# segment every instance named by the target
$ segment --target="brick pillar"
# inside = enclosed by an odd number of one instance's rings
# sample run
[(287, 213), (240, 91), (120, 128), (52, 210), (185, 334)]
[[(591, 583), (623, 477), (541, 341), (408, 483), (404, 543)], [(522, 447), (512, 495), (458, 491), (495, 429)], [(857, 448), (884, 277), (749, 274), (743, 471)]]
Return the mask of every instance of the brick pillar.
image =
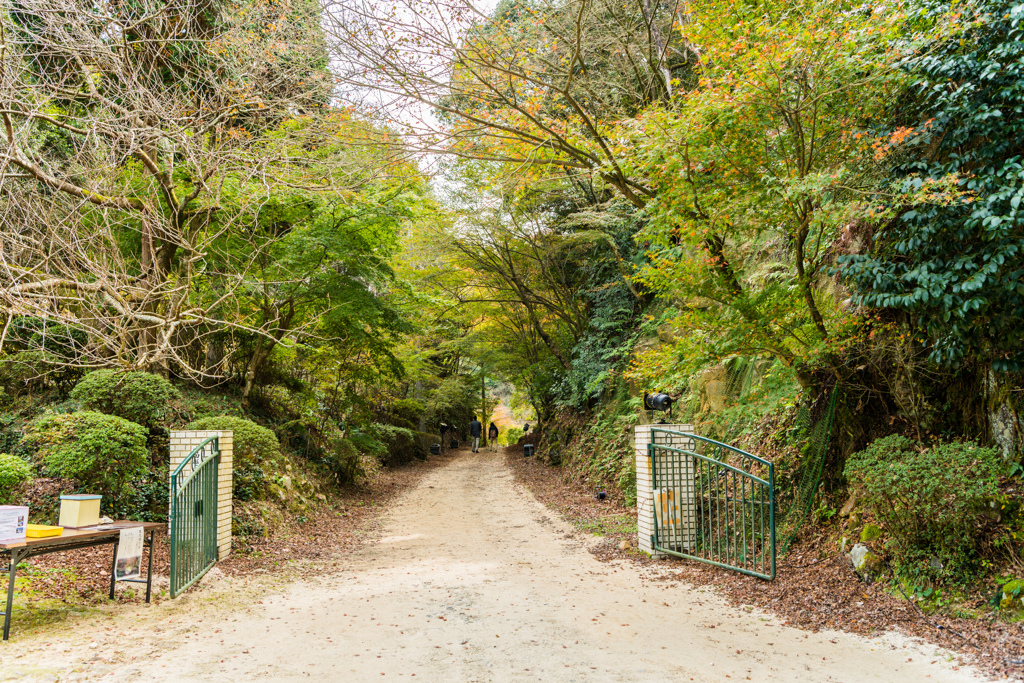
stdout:
[(219, 560), (225, 560), (231, 553), (231, 540), (233, 468), (233, 431), (172, 431), (170, 435), (170, 469), (171, 473), (197, 446), (207, 439), (215, 436), (219, 438), (220, 460), (218, 468), (217, 541)]
[[(693, 426), (688, 424), (649, 424), (634, 426), (634, 437), (636, 457), (638, 529), (638, 548), (656, 557), (664, 555), (654, 551), (650, 540), (654, 533), (655, 519), (653, 500), (654, 496), (650, 457), (648, 453), (652, 427), (685, 433), (693, 433)], [(659, 438), (659, 443), (663, 442), (667, 445), (678, 445), (692, 448), (692, 441), (683, 437), (664, 439)]]

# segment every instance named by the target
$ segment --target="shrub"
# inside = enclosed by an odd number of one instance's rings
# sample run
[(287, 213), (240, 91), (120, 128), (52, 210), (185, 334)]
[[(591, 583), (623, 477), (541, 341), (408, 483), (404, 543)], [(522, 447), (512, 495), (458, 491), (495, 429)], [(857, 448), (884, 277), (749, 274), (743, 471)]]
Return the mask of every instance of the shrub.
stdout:
[(31, 464), (16, 456), (5, 453), (0, 453), (0, 504), (11, 504), (11, 495), (16, 487), (22, 483), (32, 478), (32, 469)]
[(233, 487), (232, 494), (233, 499), (238, 501), (265, 500), (269, 494), (270, 479), (264, 469), (256, 462), (251, 461), (233, 467), (232, 478)]
[(274, 432), (247, 419), (228, 416), (206, 417), (192, 422), (185, 428), (189, 430), (212, 431), (233, 431), (233, 454), (236, 465), (243, 462), (275, 459), (280, 456), (280, 444)]
[(119, 417), (91, 411), (46, 415), (31, 424), (25, 431), (25, 444), (35, 450), (38, 458), (52, 476), (76, 479), (87, 490), (119, 497), (129, 481), (145, 474), (148, 461), (146, 442), (147, 431), (142, 426)]
[(274, 430), (280, 439), (281, 447), (312, 462), (323, 462), (326, 445), (325, 437), (318, 427), (317, 421), (309, 417), (304, 417), (283, 423)]
[(512, 446), (516, 445), (518, 442), (524, 435), (522, 428), (518, 427), (511, 427), (506, 429), (503, 435), (502, 435), (507, 445)]
[(281, 438), (284, 448), (312, 463), (327, 469), (339, 485), (352, 483), (364, 475), (359, 451), (350, 441), (341, 436), (340, 431), (335, 427), (331, 426), (323, 433), (312, 418), (302, 418), (284, 423), (276, 429)]
[(380, 438), (376, 430), (369, 431), (352, 426), (345, 437), (358, 452), (367, 457), (371, 458), (379, 464), (385, 462), (388, 456), (388, 448), (386, 443)]
[(29, 316), (16, 316), (11, 319), (8, 336), (13, 345), (23, 350), (45, 350), (59, 360), (72, 361), (78, 358), (87, 346), (88, 336), (85, 331), (65, 324)]
[(17, 447), (21, 440), (21, 433), (18, 427), (17, 417), (9, 413), (0, 413), (0, 453), (10, 453)]
[(998, 450), (960, 442), (939, 443), (927, 449), (919, 443), (898, 435), (875, 440), (866, 450), (850, 455), (844, 472), (852, 485), (863, 493), (865, 500), (889, 533), (888, 545), (904, 570), (921, 578), (968, 581), (977, 570), (975, 527), (986, 499), (998, 493), (998, 475), (1002, 466)]
[(17, 391), (24, 387), (33, 388), (43, 385), (42, 379), (46, 374), (48, 367), (42, 351), (29, 352), (23, 351), (0, 357), (0, 383)]
[(352, 483), (365, 475), (362, 461), (358, 450), (349, 440), (339, 436), (330, 440), (330, 449), (327, 455), (326, 464), (334, 475), (337, 483), (342, 485)]
[(427, 452), (419, 442), (417, 432), (410, 429), (384, 424), (375, 424), (374, 428), (380, 440), (384, 444), (386, 451), (383, 456), (377, 456), (380, 464), (390, 467), (399, 466), (410, 462), (414, 459), (425, 460), (427, 456)]
[(281, 458), (280, 444), (273, 431), (243, 418), (226, 416), (204, 418), (194, 421), (186, 427), (191, 430), (233, 431), (233, 496), (240, 500), (263, 499), (267, 494), (269, 483), (263, 465)]
[(390, 407), (391, 417), (389, 422), (395, 426), (413, 430), (419, 429), (419, 422), (425, 411), (425, 407), (423, 402), (413, 399), (400, 399), (393, 402)]
[(121, 372), (107, 369), (95, 371), (84, 377), (74, 388), (71, 393), (72, 398), (80, 402), (83, 408), (117, 416), (150, 428), (157, 426), (165, 421), (169, 402), (179, 397), (177, 389), (165, 378), (147, 372)]
[(167, 520), (170, 502), (167, 478), (150, 470), (147, 476), (133, 480), (132, 486), (122, 492), (118, 498), (103, 501), (103, 512), (115, 519), (125, 519), (165, 523)]

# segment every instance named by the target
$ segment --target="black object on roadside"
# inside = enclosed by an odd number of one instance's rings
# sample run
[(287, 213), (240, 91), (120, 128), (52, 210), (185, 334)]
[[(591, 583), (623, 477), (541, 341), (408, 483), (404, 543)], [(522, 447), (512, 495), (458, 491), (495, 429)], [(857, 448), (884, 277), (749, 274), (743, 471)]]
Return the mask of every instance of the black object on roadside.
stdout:
[(430, 454), (435, 455), (440, 455), (440, 443), (434, 443), (430, 445), (429, 450)]
[[(643, 401), (645, 410), (667, 412), (670, 417), (672, 409), (673, 399), (666, 394), (658, 392), (650, 393), (644, 392)], [(657, 424), (666, 424), (667, 421), (663, 417)]]
[(534, 455), (534, 448), (535, 448), (534, 444), (525, 444), (523, 448), (524, 457), (530, 457)]
[(605, 491), (600, 491), (595, 494), (595, 498), (598, 500), (605, 500), (607, 496)]
[(450, 442), (450, 448), (455, 449), (459, 448), (459, 441), (456, 439), (452, 439)]
[(670, 411), (673, 401), (671, 397), (666, 394), (657, 392), (648, 394), (646, 391), (644, 394), (644, 405), (645, 409), (655, 411)]

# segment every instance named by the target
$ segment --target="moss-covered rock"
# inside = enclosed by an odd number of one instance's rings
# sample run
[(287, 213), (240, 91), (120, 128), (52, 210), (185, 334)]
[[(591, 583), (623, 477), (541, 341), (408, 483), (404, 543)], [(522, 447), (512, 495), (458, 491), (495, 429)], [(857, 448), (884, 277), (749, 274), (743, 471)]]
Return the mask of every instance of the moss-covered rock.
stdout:
[(1024, 580), (1014, 580), (1003, 585), (1002, 590), (1002, 598), (999, 606), (1003, 609), (1013, 609), (1017, 610), (1024, 609)]
[(839, 513), (841, 517), (850, 517), (855, 513), (856, 509), (860, 502), (860, 498), (855, 493), (851, 493), (847, 500), (844, 504)]
[(862, 543), (858, 543), (852, 550), (848, 557), (853, 565), (854, 569), (864, 582), (870, 584), (887, 574), (888, 569), (884, 561), (881, 557), (870, 551), (867, 546)]
[(880, 528), (873, 524), (867, 524), (861, 532), (860, 539), (861, 543), (869, 543), (877, 540), (882, 536), (882, 532)]
[(270, 495), (266, 498), (282, 504), (286, 504), (288, 499), (288, 495), (284, 488), (277, 484), (272, 483), (268, 485), (269, 493)]

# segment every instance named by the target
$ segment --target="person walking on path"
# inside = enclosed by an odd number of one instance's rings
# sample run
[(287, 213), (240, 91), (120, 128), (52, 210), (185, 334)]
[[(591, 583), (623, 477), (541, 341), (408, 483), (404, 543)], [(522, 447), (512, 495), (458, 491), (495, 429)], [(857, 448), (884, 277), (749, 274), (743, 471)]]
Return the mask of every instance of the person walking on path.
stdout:
[(472, 439), (472, 452), (477, 454), (482, 431), (482, 424), (474, 416), (473, 420), (470, 424), (470, 435)]
[(492, 420), (489, 427), (488, 434), (489, 444), (491, 452), (497, 452), (497, 442), (499, 431), (497, 427)]

